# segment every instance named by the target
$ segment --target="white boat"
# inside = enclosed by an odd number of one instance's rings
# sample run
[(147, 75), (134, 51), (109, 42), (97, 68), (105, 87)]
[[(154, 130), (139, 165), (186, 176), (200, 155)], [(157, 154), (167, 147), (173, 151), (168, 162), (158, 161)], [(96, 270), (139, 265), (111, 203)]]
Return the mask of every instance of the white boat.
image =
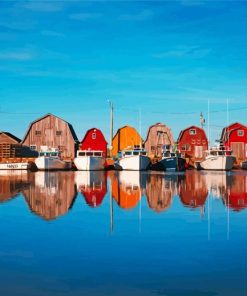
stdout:
[(227, 171), (232, 170), (234, 163), (236, 159), (235, 157), (231, 155), (231, 151), (218, 149), (213, 149), (206, 151), (206, 155), (205, 160), (202, 161), (197, 163), (197, 167), (198, 169), (211, 170), (222, 170)]
[(0, 170), (26, 170), (31, 169), (31, 163), (29, 162), (11, 162), (7, 163), (7, 162), (5, 163), (0, 163)]
[(66, 170), (71, 169), (72, 165), (71, 162), (66, 161), (61, 159), (59, 155), (59, 150), (56, 148), (52, 148), (50, 149), (42, 149), (39, 153), (39, 157), (35, 159), (35, 163), (38, 169), (41, 170)]
[(105, 166), (105, 162), (106, 160), (104, 156), (102, 151), (86, 150), (78, 150), (77, 152), (77, 156), (74, 160), (74, 163), (78, 171), (79, 170), (83, 170), (87, 171), (94, 170), (104, 170)]
[(115, 163), (115, 167), (119, 169), (126, 170), (136, 170), (138, 171), (143, 170), (147, 170), (150, 164), (150, 160), (145, 150), (143, 149), (134, 149), (132, 150), (126, 150), (121, 152), (121, 156), (120, 157)]

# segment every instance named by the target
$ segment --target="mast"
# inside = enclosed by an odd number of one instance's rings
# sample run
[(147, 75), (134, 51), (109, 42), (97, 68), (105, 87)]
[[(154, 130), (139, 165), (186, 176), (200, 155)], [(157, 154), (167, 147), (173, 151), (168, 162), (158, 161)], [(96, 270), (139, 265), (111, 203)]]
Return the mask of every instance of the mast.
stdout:
[(208, 149), (210, 149), (210, 101), (208, 98), (208, 122), (207, 127), (208, 141)]
[[(142, 140), (141, 134), (142, 133), (141, 126), (141, 108), (139, 108), (139, 134)], [(142, 141), (141, 139), (140, 142), (140, 148), (142, 148)]]
[(109, 150), (110, 154), (109, 152), (110, 155), (108, 156), (112, 157), (112, 150), (113, 146), (112, 148), (113, 142), (112, 144), (113, 136), (113, 112), (114, 108), (113, 106), (113, 102), (109, 100), (107, 100), (109, 104), (110, 110), (110, 142), (109, 140), (110, 145), (109, 149), (110, 151)]

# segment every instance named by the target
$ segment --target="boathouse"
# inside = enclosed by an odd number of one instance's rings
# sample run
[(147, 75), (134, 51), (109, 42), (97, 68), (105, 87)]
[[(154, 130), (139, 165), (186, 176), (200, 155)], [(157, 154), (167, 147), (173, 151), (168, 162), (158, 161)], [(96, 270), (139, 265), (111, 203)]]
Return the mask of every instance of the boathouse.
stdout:
[(8, 132), (1, 131), (0, 134), (0, 144), (19, 144), (21, 141), (22, 140), (12, 134)]
[(73, 159), (75, 156), (76, 150), (78, 146), (78, 140), (74, 130), (71, 124), (60, 118), (52, 114), (49, 113), (44, 116), (32, 122), (29, 127), (23, 139), (22, 144), (29, 146), (33, 150), (40, 151), (41, 146), (47, 146), (49, 150), (49, 148), (55, 148), (59, 149), (61, 157), (64, 159)]
[(160, 123), (157, 123), (149, 127), (146, 140), (145, 139), (144, 145), (149, 157), (160, 157), (162, 154), (162, 150), (164, 145), (170, 145), (172, 149), (174, 146), (174, 141), (173, 136), (169, 127), (164, 124)]
[(80, 145), (80, 149), (83, 150), (92, 150), (103, 151), (103, 155), (106, 156), (107, 156), (107, 142), (103, 134), (100, 129), (95, 128), (91, 128), (91, 129), (87, 131)]
[(239, 163), (247, 158), (247, 126), (244, 125), (240, 123), (236, 122), (226, 127), (222, 130), (222, 132), (220, 140), (221, 145), (226, 149), (232, 150), (233, 154), (236, 158), (237, 163), (239, 164)]
[(195, 126), (191, 126), (181, 131), (178, 138), (177, 143), (178, 150), (181, 152), (183, 157), (187, 158), (190, 164), (194, 165), (194, 161), (199, 161), (203, 159), (204, 157), (204, 151), (208, 149), (208, 140), (205, 132), (202, 128)]
[(127, 149), (133, 149), (138, 146), (138, 147), (142, 146), (142, 139), (138, 132), (137, 133), (136, 129), (130, 126), (125, 126), (118, 129), (112, 141), (112, 155), (113, 157), (117, 157), (119, 151)]

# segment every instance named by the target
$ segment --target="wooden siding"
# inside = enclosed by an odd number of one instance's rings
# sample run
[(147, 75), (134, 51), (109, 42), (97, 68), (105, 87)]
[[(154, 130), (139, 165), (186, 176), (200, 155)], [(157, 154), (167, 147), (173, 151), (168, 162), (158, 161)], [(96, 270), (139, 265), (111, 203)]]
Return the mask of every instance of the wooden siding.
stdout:
[[(187, 159), (192, 166), (193, 166), (195, 161), (199, 161), (204, 159), (205, 155), (204, 151), (208, 149), (208, 142), (207, 137), (204, 130), (202, 128), (195, 126), (191, 126), (181, 131), (177, 141), (178, 149), (182, 154), (183, 157), (187, 158)], [(191, 130), (195, 130), (195, 134), (191, 134)]]
[(47, 146), (51, 148), (58, 148), (61, 152), (61, 157), (65, 159), (73, 159), (75, 156), (76, 146), (76, 142), (71, 132), (69, 124), (65, 121), (51, 114), (50, 114), (40, 119), (33, 122), (30, 127), (23, 141), (23, 145), (31, 146), (35, 145), (37, 151), (40, 151), (41, 146)]
[(150, 158), (151, 157), (158, 157), (162, 155), (162, 149), (164, 145), (171, 145), (172, 149), (174, 146), (174, 141), (173, 136), (169, 127), (161, 123), (157, 123), (157, 124), (150, 126), (148, 131), (146, 140), (144, 144)]
[(113, 157), (116, 157), (119, 151), (127, 149), (132, 149), (136, 146), (138, 146), (142, 145), (142, 139), (138, 132), (137, 133), (136, 129), (130, 126), (124, 126), (118, 130), (113, 139), (112, 149), (112, 153)]
[(19, 139), (14, 136), (12, 138), (12, 135), (8, 133), (2, 132), (0, 132), (0, 144), (17, 144), (21, 141)]
[(26, 201), (31, 211), (42, 217), (43, 219), (47, 220), (51, 220), (56, 218), (67, 213), (73, 202), (77, 194), (76, 188), (74, 180), (74, 174), (66, 172), (38, 172), (30, 175), (30, 185), (28, 189), (22, 190)]

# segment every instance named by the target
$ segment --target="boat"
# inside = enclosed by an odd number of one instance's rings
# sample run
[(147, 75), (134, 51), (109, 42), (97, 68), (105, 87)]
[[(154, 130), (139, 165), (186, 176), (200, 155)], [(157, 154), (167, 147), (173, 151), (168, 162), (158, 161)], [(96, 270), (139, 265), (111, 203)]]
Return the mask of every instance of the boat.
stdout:
[(125, 170), (136, 170), (138, 171), (143, 170), (147, 170), (150, 164), (150, 160), (148, 156), (147, 157), (147, 153), (144, 149), (134, 148), (136, 149), (125, 150), (120, 153), (120, 157), (119, 158), (115, 163), (115, 167), (116, 169)]
[(247, 170), (247, 160), (244, 161), (240, 163), (242, 164), (240, 165), (241, 169), (246, 170)]
[(230, 154), (233, 153), (229, 150), (225, 150), (217, 148), (211, 148), (210, 150), (204, 151), (206, 152), (206, 156), (204, 160), (200, 162), (196, 162), (196, 168), (200, 170), (200, 169), (207, 170), (220, 170), (227, 171), (232, 170), (234, 163), (236, 159), (233, 155)]
[(162, 151), (162, 158), (156, 162), (151, 164), (150, 167), (151, 170), (162, 171), (185, 171), (186, 160), (183, 158), (182, 158), (180, 153), (177, 152), (179, 151), (173, 152), (171, 150), (171, 146), (169, 145), (164, 145)]
[(0, 170), (27, 170), (31, 169), (32, 165), (32, 163), (30, 162), (6, 162), (4, 163), (0, 163)]
[(103, 155), (103, 151), (89, 150), (78, 150), (77, 152), (77, 156), (74, 160), (74, 163), (78, 171), (79, 170), (83, 170), (87, 171), (94, 170), (104, 170), (105, 166), (105, 162), (106, 160), (104, 156)]
[(67, 161), (61, 159), (59, 151), (57, 148), (50, 148), (49, 150), (47, 146), (41, 146), (41, 150), (39, 153), (39, 154), (38, 158), (35, 159), (35, 163), (38, 169), (41, 170), (67, 170), (71, 169), (72, 165), (71, 162)]

